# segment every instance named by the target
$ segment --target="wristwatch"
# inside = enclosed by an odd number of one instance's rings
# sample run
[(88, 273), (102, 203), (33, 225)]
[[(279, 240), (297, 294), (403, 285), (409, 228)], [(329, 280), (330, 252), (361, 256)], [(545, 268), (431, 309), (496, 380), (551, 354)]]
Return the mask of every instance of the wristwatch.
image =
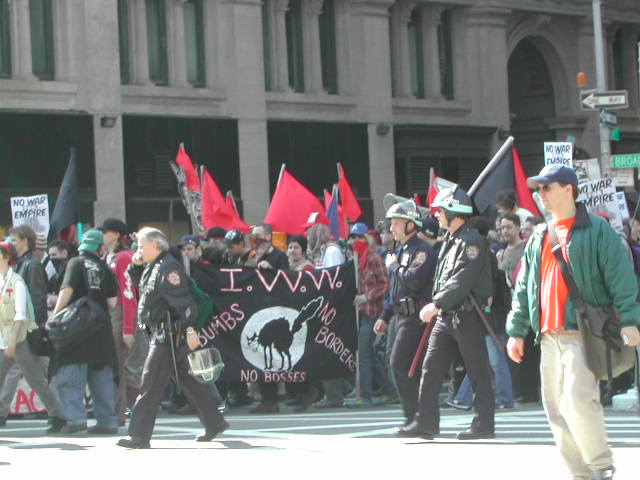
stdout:
[(187, 335), (192, 333), (196, 333), (193, 327), (189, 327), (186, 329), (186, 333)]

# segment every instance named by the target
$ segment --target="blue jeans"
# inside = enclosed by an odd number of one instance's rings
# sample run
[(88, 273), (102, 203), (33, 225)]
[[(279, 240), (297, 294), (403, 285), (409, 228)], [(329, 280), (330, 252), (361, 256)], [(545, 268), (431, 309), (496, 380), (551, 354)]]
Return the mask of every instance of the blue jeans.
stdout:
[(69, 425), (79, 425), (86, 424), (87, 416), (84, 400), (87, 384), (91, 394), (94, 412), (98, 426), (106, 428), (117, 428), (117, 419), (115, 409), (115, 386), (113, 369), (106, 366), (99, 370), (93, 369), (87, 364), (73, 364), (60, 367), (57, 374), (59, 396)]
[[(496, 404), (504, 406), (511, 407), (514, 405), (514, 398), (512, 382), (509, 368), (504, 353), (499, 351), (495, 343), (490, 335), (486, 335), (485, 340), (487, 347), (490, 365), (494, 373), (495, 381)], [(457, 402), (462, 405), (471, 406), (473, 402), (473, 392), (470, 381), (467, 374), (464, 379), (454, 399)], [(504, 344), (506, 340), (505, 334), (497, 334), (498, 339)]]
[(359, 339), (358, 338), (359, 364), (360, 397), (370, 399), (373, 391), (373, 380), (382, 388), (383, 395), (394, 395), (395, 391), (387, 373), (384, 363), (380, 357), (375, 352), (374, 344), (376, 337), (376, 333), (372, 330), (376, 321), (360, 312)]

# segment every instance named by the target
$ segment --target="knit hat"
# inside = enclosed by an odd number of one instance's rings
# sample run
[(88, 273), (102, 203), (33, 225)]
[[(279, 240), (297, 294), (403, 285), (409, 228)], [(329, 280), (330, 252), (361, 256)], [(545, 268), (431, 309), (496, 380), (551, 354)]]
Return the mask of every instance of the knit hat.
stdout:
[(35, 250), (36, 249), (46, 250), (47, 248), (47, 237), (44, 233), (40, 232), (36, 232)]

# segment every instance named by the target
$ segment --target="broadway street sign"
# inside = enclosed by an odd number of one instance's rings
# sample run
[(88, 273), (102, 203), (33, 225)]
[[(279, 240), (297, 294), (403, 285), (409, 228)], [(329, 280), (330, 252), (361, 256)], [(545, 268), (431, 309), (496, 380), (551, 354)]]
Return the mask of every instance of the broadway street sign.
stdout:
[(621, 90), (617, 91), (595, 92), (580, 92), (580, 106), (582, 110), (591, 111), (599, 108), (622, 109), (628, 108), (628, 92), (625, 90)]
[(629, 168), (640, 167), (640, 154), (622, 154), (618, 155), (612, 155), (611, 158), (612, 163), (612, 167), (617, 169), (622, 168)]

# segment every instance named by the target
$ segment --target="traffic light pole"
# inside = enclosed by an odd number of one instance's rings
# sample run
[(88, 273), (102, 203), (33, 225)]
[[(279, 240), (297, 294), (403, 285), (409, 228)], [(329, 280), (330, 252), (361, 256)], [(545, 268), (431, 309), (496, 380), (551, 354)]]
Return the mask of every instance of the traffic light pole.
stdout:
[[(595, 43), (595, 59), (597, 90), (600, 92), (606, 92), (606, 82), (605, 65), (604, 48), (602, 24), (601, 7), (601, 0), (592, 0), (593, 14), (594, 39)], [(605, 161), (607, 164), (605, 170), (608, 170), (612, 167), (609, 165), (610, 159), (610, 151), (609, 128), (599, 120), (600, 148), (600, 160), (601, 166), (605, 167)], [(602, 107), (598, 110), (602, 111)]]

